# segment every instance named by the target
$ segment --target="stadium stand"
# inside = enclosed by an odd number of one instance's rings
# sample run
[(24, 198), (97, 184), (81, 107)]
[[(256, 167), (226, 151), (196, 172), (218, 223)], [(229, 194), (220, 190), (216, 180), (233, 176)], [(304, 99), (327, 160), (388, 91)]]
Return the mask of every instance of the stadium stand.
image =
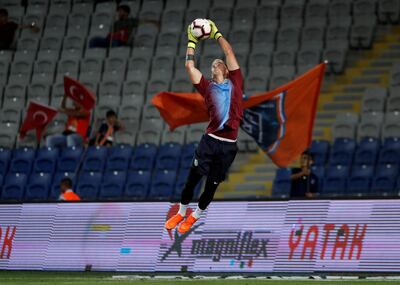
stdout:
[[(148, 102), (158, 91), (192, 92), (193, 88), (185, 75), (183, 57), (186, 45), (185, 27), (193, 18), (211, 17), (233, 44), (245, 77), (245, 93), (250, 96), (286, 83), (322, 60), (329, 60), (326, 77), (320, 100), (311, 151), (314, 155), (315, 164), (312, 169), (320, 179), (321, 195), (394, 195), (400, 188), (399, 170), (400, 158), (400, 64), (393, 59), (400, 60), (399, 31), (398, 27), (400, 10), (398, 1), (351, 0), (265, 1), (221, 1), (149, 0), (121, 1), (131, 8), (131, 15), (160, 21), (160, 25), (144, 24), (138, 27), (132, 45), (107, 49), (89, 48), (89, 41), (96, 36), (104, 36), (111, 27), (116, 4), (112, 1), (102, 1), (96, 5), (93, 1), (37, 1), (24, 7), (0, 0), (0, 7), (8, 8), (11, 19), (19, 23), (35, 22), (40, 29), (39, 34), (24, 30), (17, 33), (13, 50), (0, 50), (0, 196), (2, 200), (56, 200), (59, 193), (58, 182), (65, 176), (73, 178), (76, 191), (84, 199), (118, 199), (177, 198), (185, 180), (195, 146), (204, 130), (203, 124), (180, 128), (173, 132), (168, 131), (158, 113), (151, 109)], [(36, 151), (33, 136), (23, 142), (16, 138), (24, 110), (31, 99), (58, 108), (63, 94), (63, 75), (78, 79), (96, 93), (98, 99), (92, 124), (110, 108), (116, 111), (126, 129), (116, 133), (116, 144), (110, 149), (86, 148), (47, 149), (42, 142)], [(277, 170), (263, 153), (257, 153), (256, 143), (241, 131), (237, 142), (241, 151), (237, 158), (228, 181), (221, 186), (215, 197), (223, 198), (236, 189), (249, 189), (245, 194), (253, 197), (271, 196), (286, 197), (290, 188), (286, 170)], [(221, 54), (210, 41), (198, 46), (201, 56), (198, 61), (205, 74), (212, 59)], [(58, 115), (48, 127), (45, 135), (60, 133), (67, 118)], [(43, 182), (48, 173), (53, 179)], [(236, 190), (239, 196), (246, 191)]]

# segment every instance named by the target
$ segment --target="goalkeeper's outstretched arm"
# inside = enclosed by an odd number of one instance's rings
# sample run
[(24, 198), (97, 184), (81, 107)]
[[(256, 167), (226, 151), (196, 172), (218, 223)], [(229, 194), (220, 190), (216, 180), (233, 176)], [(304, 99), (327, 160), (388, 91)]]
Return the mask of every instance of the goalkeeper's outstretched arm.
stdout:
[(211, 26), (211, 35), (210, 37), (215, 39), (217, 41), (224, 53), (226, 58), (226, 63), (229, 71), (232, 71), (240, 68), (231, 45), (230, 44), (222, 35), (219, 31), (214, 22), (210, 20), (208, 20)]
[(189, 24), (187, 32), (188, 34), (188, 45), (187, 49), (186, 56), (185, 66), (190, 78), (191, 82), (194, 84), (199, 84), (202, 77), (202, 73), (195, 66), (195, 48), (198, 41), (191, 33), (190, 26)]

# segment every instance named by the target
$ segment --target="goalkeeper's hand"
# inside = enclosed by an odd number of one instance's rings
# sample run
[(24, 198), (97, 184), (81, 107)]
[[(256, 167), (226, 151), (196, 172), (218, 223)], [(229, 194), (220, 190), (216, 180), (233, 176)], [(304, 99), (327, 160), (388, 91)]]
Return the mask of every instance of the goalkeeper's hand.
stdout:
[(197, 42), (198, 44), (198, 39), (194, 36), (193, 35), (191, 32), (191, 25), (188, 25), (187, 31), (188, 41), (187, 47), (190, 48), (191, 48), (195, 49), (196, 47)]
[(208, 19), (209, 22), (211, 27), (211, 31), (210, 38), (217, 40), (221, 37), (222, 37), (222, 35), (219, 31), (215, 24), (212, 20)]

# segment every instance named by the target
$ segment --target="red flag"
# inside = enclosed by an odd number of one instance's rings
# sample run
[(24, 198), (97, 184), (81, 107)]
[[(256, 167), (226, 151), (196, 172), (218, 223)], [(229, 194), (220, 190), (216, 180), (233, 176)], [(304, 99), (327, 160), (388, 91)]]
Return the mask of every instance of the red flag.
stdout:
[(37, 103), (30, 101), (25, 118), (20, 129), (20, 136), (22, 140), (27, 132), (32, 129), (36, 129), (36, 133), (37, 143), (40, 143), (41, 135), (46, 126), (49, 124), (57, 113), (56, 109)]
[(69, 77), (65, 76), (64, 77), (64, 86), (65, 94), (73, 100), (81, 104), (85, 109), (90, 110), (95, 106), (96, 102), (96, 98), (93, 94), (93, 92), (88, 89), (83, 85), (79, 82)]
[[(296, 79), (272, 91), (251, 97), (243, 103), (245, 109), (241, 128), (253, 137), (261, 148), (270, 156), (274, 163), (281, 167), (286, 167), (294, 160), (311, 144), (312, 132), (316, 111), (317, 102), (326, 64), (322, 63), (315, 67)], [(152, 99), (152, 103), (159, 109), (161, 115), (169, 125), (171, 130), (183, 125), (209, 121), (203, 97), (199, 94), (193, 93), (175, 93), (163, 92), (158, 94)]]

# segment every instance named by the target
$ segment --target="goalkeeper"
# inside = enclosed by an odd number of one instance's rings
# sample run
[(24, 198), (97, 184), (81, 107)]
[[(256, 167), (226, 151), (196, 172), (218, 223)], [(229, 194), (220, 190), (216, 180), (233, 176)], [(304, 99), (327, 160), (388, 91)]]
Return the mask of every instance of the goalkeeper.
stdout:
[[(204, 98), (209, 117), (209, 123), (195, 152), (190, 171), (181, 195), (181, 201), (178, 213), (168, 220), (165, 225), (166, 229), (171, 230), (179, 224), (178, 232), (182, 234), (188, 231), (201, 215), (213, 199), (215, 192), (219, 185), (225, 178), (226, 174), (236, 155), (238, 149), (236, 144), (240, 123), (243, 113), (242, 107), (243, 85), (243, 79), (241, 71), (231, 46), (218, 30), (214, 22), (209, 20), (211, 27), (211, 33), (210, 38), (216, 40), (226, 56), (226, 63), (220, 59), (216, 59), (212, 62), (211, 69), (212, 77), (211, 81), (205, 79), (202, 73), (195, 67), (195, 50), (198, 39), (193, 36), (189, 24), (188, 31), (188, 42), (185, 67), (194, 86)], [(185, 219), (187, 208), (192, 198), (195, 187), (201, 180), (206, 175), (206, 182), (204, 191), (201, 196), (196, 210)]]

